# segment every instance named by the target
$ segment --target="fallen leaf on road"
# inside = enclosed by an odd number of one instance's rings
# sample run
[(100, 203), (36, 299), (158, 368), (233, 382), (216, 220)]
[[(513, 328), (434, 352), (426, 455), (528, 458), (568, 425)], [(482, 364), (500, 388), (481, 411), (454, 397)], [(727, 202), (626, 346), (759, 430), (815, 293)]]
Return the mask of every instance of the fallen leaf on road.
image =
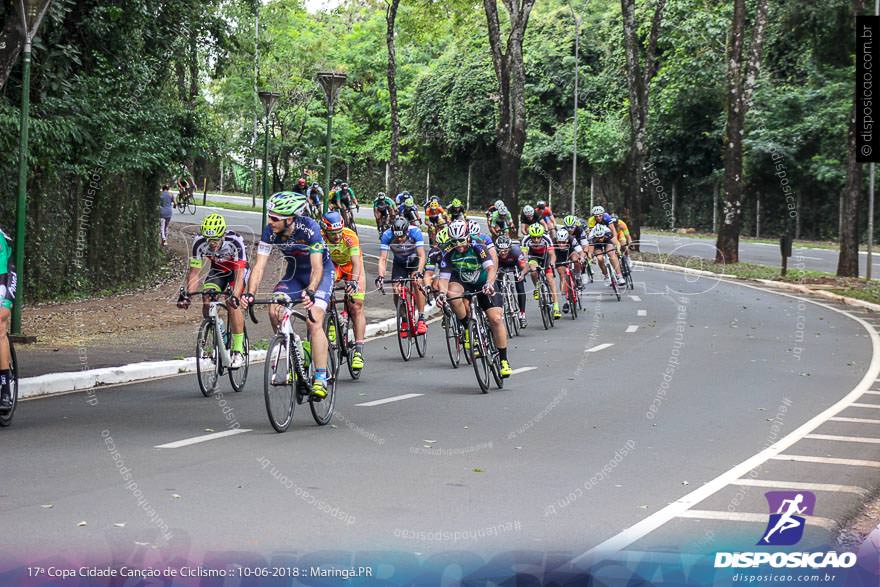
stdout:
[(688, 481), (684, 481), (683, 480), (682, 485), (689, 485), (689, 482)]
[(82, 527), (87, 526), (87, 522), (85, 521), (80, 521), (77, 525), (78, 527)]
[(50, 509), (54, 507), (53, 504), (43, 504), (39, 507), (46, 509)]
[(174, 493), (173, 495), (172, 493), (172, 498), (176, 499), (180, 499), (182, 497), (178, 494)]
[(205, 431), (208, 432), (214, 432), (214, 429), (208, 428), (206, 428)]
[(482, 468), (476, 467), (472, 469), (473, 472), (482, 473), (480, 472), (485, 472)]
[(116, 527), (120, 528), (124, 528), (126, 524), (124, 523), (114, 523), (113, 525)]
[(423, 442), (428, 443), (435, 443), (438, 441), (434, 440), (423, 439)]

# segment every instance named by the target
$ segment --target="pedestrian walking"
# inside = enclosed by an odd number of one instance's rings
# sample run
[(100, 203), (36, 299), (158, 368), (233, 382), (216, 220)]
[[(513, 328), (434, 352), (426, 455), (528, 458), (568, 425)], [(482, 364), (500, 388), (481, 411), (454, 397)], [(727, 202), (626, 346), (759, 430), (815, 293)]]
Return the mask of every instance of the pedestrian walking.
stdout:
[(162, 246), (167, 246), (168, 229), (173, 215), (173, 209), (175, 205), (174, 197), (169, 190), (169, 185), (163, 184), (160, 196), (160, 224), (161, 242)]

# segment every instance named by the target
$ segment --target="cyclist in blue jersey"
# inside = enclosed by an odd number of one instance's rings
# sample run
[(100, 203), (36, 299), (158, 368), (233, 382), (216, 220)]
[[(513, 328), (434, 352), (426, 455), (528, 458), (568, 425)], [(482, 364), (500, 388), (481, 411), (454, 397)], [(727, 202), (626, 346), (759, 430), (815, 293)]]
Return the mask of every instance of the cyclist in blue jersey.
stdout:
[[(503, 304), (500, 293), (494, 289), (499, 266), (491, 258), (486, 246), (469, 238), (469, 231), (465, 221), (458, 220), (451, 223), (449, 227), (450, 247), (441, 260), (440, 266), (438, 303), (446, 303), (447, 294), (457, 298), (464, 292), (473, 293), (480, 292), (474, 299), (484, 311), (501, 361), (500, 375), (505, 378), (509, 377), (512, 373), (507, 354), (508, 341), (503, 316)], [(460, 298), (449, 301), (456, 315), (463, 323), (467, 323), (468, 310), (464, 300)], [(467, 329), (465, 335), (465, 347), (469, 347), (471, 336)]]
[[(519, 309), (519, 319), (521, 327), (525, 328), (527, 324), (525, 311), (526, 309), (526, 297), (524, 284), (524, 280), (529, 271), (527, 260), (524, 254), (518, 244), (513, 242), (507, 235), (502, 235), (495, 241), (498, 255), (499, 274), (503, 271), (510, 271), (516, 277), (515, 286), (517, 294), (517, 301)], [(500, 277), (496, 286), (500, 288)]]
[(10, 326), (11, 311), (15, 298), (17, 278), (12, 260), (11, 238), (0, 228), (0, 413), (7, 413), (13, 406), (11, 393), (10, 368), (11, 355), (7, 336)]
[[(399, 217), (394, 220), (391, 228), (387, 229), (380, 238), (380, 253), (377, 270), (378, 275), (375, 281), (377, 287), (381, 287), (386, 274), (388, 253), (392, 252), (392, 280), (397, 295), (401, 294), (400, 290), (402, 286), (398, 281), (411, 277), (419, 281), (423, 280), (426, 261), (425, 244), (423, 234), (419, 228), (412, 226), (406, 218)], [(418, 318), (416, 332), (419, 336), (427, 332), (427, 326), (424, 319), (425, 296), (421, 288), (416, 288), (416, 305), (418, 312)], [(408, 330), (408, 325), (404, 325), (404, 331)]]
[[(283, 255), (287, 264), (284, 275), (274, 288), (274, 292), (287, 294), (293, 302), (300, 302), (311, 311), (313, 321), (307, 321), (311, 355), (315, 368), (315, 380), (312, 386), (313, 394), (320, 399), (326, 396), (328, 373), (328, 341), (323, 328), (324, 317), (331, 295), (335, 270), (322, 237), (320, 227), (315, 220), (307, 216), (308, 202), (307, 196), (290, 192), (281, 192), (273, 195), (268, 204), (268, 224), (264, 228), (257, 250), (257, 258), (248, 282), (248, 292), (242, 296), (242, 305), (245, 309), (254, 299), (254, 294), (260, 283), (273, 248)], [(270, 320), (276, 333), (283, 314), (281, 306), (273, 305), (269, 307)]]

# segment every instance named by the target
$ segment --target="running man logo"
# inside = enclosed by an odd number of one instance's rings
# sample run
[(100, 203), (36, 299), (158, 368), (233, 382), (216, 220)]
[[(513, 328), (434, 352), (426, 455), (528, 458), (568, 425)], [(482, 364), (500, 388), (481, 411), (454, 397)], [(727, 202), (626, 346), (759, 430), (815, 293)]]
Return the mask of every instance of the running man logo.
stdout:
[(801, 540), (805, 527), (805, 520), (804, 515), (809, 516), (813, 515), (816, 498), (812, 492), (771, 491), (764, 494), (768, 502), (770, 514), (768, 523), (763, 536), (757, 545), (789, 546), (795, 544)]

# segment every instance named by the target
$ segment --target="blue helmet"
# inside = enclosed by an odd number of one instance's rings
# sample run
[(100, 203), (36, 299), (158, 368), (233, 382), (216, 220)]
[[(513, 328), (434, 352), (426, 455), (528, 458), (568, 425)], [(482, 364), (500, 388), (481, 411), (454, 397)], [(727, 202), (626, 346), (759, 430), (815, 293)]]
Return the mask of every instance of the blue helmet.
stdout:
[(344, 222), (339, 212), (333, 211), (329, 211), (322, 216), (322, 225), (325, 230), (333, 232), (342, 230), (344, 227)]

